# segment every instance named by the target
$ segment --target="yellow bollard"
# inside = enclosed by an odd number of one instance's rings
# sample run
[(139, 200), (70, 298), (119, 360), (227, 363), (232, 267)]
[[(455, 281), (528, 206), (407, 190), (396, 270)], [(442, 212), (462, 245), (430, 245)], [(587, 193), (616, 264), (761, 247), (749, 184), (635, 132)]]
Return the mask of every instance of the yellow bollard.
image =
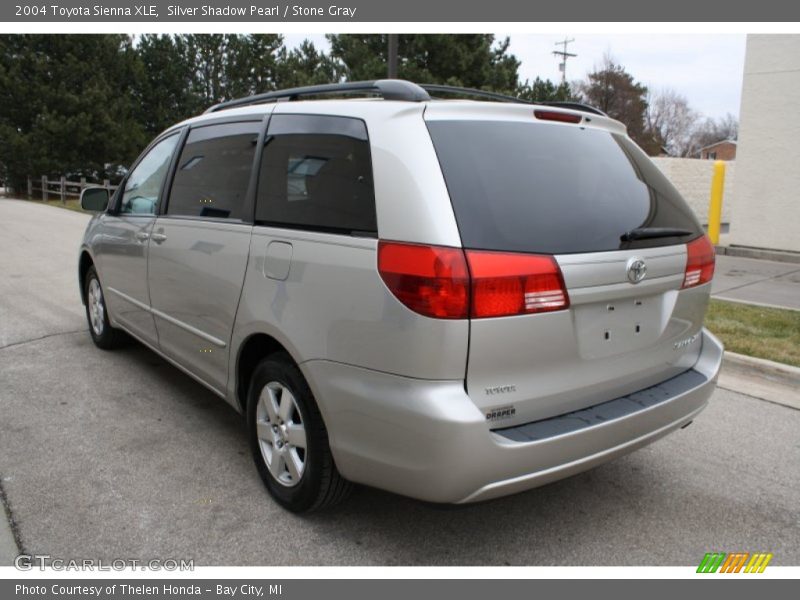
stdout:
[(708, 221), (708, 235), (713, 245), (718, 245), (720, 233), (722, 205), (725, 174), (725, 161), (717, 160), (714, 164), (714, 170), (711, 188), (711, 194)]

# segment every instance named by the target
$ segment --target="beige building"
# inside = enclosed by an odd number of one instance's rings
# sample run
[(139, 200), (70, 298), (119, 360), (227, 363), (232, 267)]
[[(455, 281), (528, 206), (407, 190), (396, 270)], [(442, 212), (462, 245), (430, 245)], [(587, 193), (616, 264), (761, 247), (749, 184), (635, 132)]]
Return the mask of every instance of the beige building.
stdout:
[(800, 104), (800, 35), (776, 35), (760, 34), (748, 36), (745, 62), (736, 166), (736, 188), (730, 203), (730, 216), (731, 228), (728, 243), (735, 245), (800, 252), (800, 119), (797, 115)]

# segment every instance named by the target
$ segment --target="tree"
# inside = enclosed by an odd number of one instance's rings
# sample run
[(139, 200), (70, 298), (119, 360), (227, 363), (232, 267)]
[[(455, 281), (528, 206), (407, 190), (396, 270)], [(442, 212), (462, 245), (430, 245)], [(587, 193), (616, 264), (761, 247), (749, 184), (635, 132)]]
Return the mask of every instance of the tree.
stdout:
[(647, 87), (635, 81), (631, 75), (609, 55), (603, 57), (603, 63), (587, 76), (587, 80), (578, 87), (583, 101), (598, 108), (626, 125), (629, 136), (651, 155), (659, 152), (658, 144), (645, 131), (645, 115), (647, 108)]
[(532, 84), (527, 79), (517, 90), (516, 95), (522, 99), (538, 102), (555, 101), (575, 101), (580, 99), (572, 93), (569, 84), (561, 83), (557, 85), (550, 80), (546, 80), (536, 77)]
[(298, 47), (290, 51), (284, 47), (280, 50), (277, 73), (277, 88), (285, 88), (338, 82), (342, 76), (340, 66), (325, 53), (317, 50), (312, 42), (306, 40)]
[(687, 154), (689, 156), (693, 156), (698, 153), (702, 148), (723, 140), (737, 140), (739, 123), (737, 118), (730, 114), (717, 119), (708, 118), (699, 124), (692, 133)]
[[(421, 83), (435, 83), (483, 89), (506, 93), (515, 93), (519, 85), (517, 73), (520, 63), (516, 57), (508, 52), (509, 38), (497, 42), (492, 34), (453, 35), (449, 34), (419, 34), (415, 35), (400, 35), (398, 39), (398, 77)], [(369, 80), (387, 77), (388, 41), (387, 35), (336, 34), (327, 36), (331, 46), (331, 57), (339, 63), (339, 68), (348, 80)]]
[(135, 50), (130, 39), (122, 35), (9, 35), (0, 37), (0, 131), (0, 161), (6, 168), (12, 187), (23, 190), (27, 175), (64, 174), (102, 178), (110, 176), (114, 170), (108, 163), (115, 161), (126, 162), (132, 160), (146, 139), (133, 106), (135, 76)]
[(665, 88), (649, 94), (646, 113), (646, 135), (651, 137), (653, 146), (665, 148), (671, 156), (687, 156), (691, 147), (692, 134), (698, 119), (698, 114), (690, 107), (687, 98), (672, 89)]
[(197, 113), (201, 107), (199, 100), (192, 92), (192, 81), (194, 74), (194, 66), (173, 35), (144, 35), (138, 38), (135, 94), (138, 120), (143, 126), (149, 136), (154, 136), (176, 122), (183, 120)]

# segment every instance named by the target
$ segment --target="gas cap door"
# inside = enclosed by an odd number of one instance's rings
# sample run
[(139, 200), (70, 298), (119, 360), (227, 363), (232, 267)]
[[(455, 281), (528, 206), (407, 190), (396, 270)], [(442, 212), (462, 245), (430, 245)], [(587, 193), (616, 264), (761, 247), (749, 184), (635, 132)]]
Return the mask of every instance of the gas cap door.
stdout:
[(264, 276), (268, 278), (281, 281), (286, 280), (289, 274), (293, 250), (291, 243), (280, 241), (272, 241), (267, 246), (263, 269)]

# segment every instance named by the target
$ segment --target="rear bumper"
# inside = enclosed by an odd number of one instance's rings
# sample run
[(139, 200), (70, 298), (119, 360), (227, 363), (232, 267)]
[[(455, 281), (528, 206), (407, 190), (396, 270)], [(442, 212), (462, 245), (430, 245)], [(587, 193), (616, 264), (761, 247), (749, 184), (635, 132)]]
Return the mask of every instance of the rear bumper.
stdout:
[(326, 361), (310, 361), (301, 365), (319, 401), (329, 431), (331, 446), (339, 470), (346, 479), (427, 501), (457, 503), (479, 501), (523, 491), (578, 473), (643, 446), (690, 422), (703, 408), (714, 391), (724, 348), (705, 328), (702, 333), (702, 349), (691, 378), (681, 386), (664, 386), (657, 401), (643, 402), (641, 407), (608, 413), (572, 431), (560, 432), (557, 427), (538, 437), (489, 430), (484, 416), (465, 393), (463, 382), (415, 380)]

